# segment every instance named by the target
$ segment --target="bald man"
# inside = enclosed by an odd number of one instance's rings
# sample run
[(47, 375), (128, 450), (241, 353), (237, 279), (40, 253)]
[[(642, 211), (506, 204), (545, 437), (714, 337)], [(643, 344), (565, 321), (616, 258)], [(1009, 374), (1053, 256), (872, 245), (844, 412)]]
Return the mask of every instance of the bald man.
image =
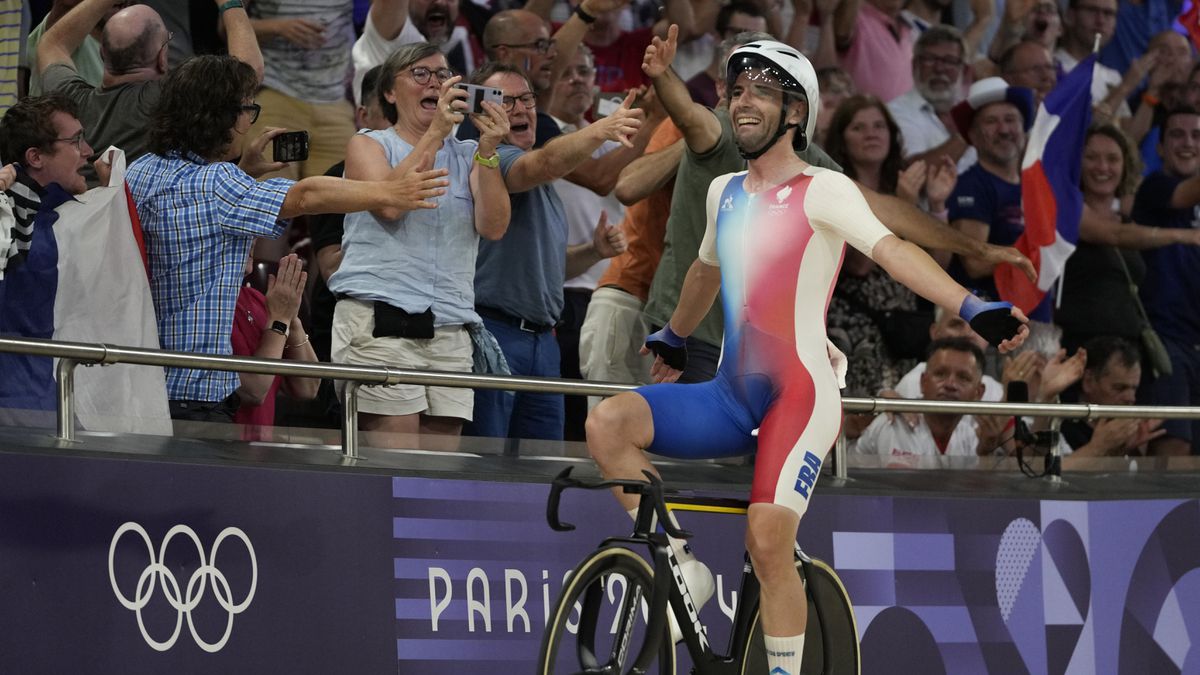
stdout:
[[(50, 28), (39, 42), (37, 56), (44, 90), (62, 93), (76, 103), (87, 140), (98, 156), (111, 145), (124, 150), (129, 163), (146, 153), (150, 113), (159, 96), (159, 81), (167, 70), (170, 35), (158, 13), (146, 5), (137, 4), (114, 10), (128, 4), (128, 0), (83, 0)], [(234, 8), (221, 12), (230, 53), (254, 68), (262, 80), (262, 58), (248, 17), (242, 8)], [(71, 53), (102, 23), (100, 50), (103, 65), (102, 81), (99, 87), (90, 84), (81, 75)], [(85, 172), (89, 184), (96, 184), (90, 165)]]

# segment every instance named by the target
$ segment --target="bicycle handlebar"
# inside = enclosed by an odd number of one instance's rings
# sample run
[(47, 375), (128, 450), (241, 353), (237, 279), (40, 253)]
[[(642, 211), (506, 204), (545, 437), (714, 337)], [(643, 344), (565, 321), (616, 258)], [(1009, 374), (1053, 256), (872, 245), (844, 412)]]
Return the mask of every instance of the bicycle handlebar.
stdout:
[(626, 494), (636, 494), (651, 498), (659, 523), (668, 536), (678, 539), (686, 539), (692, 536), (689, 531), (675, 527), (666, 509), (662, 481), (650, 471), (643, 471), (649, 481), (640, 481), (623, 479), (598, 481), (590, 483), (570, 477), (573, 467), (567, 467), (553, 479), (547, 505), (547, 521), (551, 528), (557, 531), (571, 531), (577, 529), (574, 525), (560, 520), (558, 512), (562, 492), (570, 487), (589, 490), (619, 488)]

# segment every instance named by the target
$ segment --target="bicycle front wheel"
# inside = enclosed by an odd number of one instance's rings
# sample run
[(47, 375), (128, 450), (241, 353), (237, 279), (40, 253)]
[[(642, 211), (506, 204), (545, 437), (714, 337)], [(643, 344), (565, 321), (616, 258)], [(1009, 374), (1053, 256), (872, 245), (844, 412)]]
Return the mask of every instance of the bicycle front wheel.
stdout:
[[(582, 562), (567, 581), (547, 624), (538, 661), (538, 674), (543, 675), (578, 673), (600, 673), (619, 675), (629, 672), (646, 646), (648, 603), (654, 582), (652, 568), (644, 559), (629, 549), (614, 547), (598, 550)], [(664, 629), (655, 658), (648, 659), (647, 669), (639, 672), (667, 675), (675, 675), (675, 652), (668, 630)]]
[[(801, 675), (860, 675), (860, 655), (857, 629), (851, 601), (841, 581), (832, 568), (821, 560), (813, 559), (809, 565), (796, 561), (797, 570), (804, 580), (808, 607), (807, 625)], [(768, 670), (759, 610), (756, 606), (750, 634), (742, 661), (742, 675), (768, 675)]]

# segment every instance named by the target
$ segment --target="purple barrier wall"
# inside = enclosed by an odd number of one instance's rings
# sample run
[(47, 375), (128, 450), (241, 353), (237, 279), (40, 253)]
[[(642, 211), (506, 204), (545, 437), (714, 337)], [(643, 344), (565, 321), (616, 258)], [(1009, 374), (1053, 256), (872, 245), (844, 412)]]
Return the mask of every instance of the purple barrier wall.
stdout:
[[(564, 499), (563, 518), (582, 526), (576, 533), (554, 533), (544, 523), (546, 485), (108, 459), (0, 454), (0, 672), (398, 672), (402, 673), (531, 672), (546, 614), (567, 571), (603, 536), (628, 531), (628, 519), (605, 493), (571, 493)], [(801, 544), (837, 567), (855, 602), (867, 673), (1200, 673), (1200, 571), (1200, 500), (1159, 500), (1093, 502), (848, 496), (829, 493), (817, 498), (802, 527)], [(684, 514), (683, 525), (696, 532), (695, 549), (718, 575), (718, 595), (701, 613), (715, 645), (723, 647), (736, 598), (743, 524), (739, 516)]]

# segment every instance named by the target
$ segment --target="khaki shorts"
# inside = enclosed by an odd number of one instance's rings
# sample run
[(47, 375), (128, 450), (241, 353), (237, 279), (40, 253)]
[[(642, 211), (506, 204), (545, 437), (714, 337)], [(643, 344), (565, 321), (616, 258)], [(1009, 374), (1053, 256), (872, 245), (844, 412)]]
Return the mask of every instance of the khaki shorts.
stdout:
[(580, 343), (580, 370), (587, 380), (639, 384), (647, 384), (651, 382), (649, 373), (652, 357), (639, 355), (639, 351), (649, 331), (642, 312), (643, 304), (633, 295), (615, 288), (605, 287), (596, 290), (592, 295), (581, 330)]
[[(469, 333), (463, 326), (436, 327), (433, 339), (376, 338), (371, 335), (374, 329), (373, 303), (349, 298), (337, 301), (332, 326), (331, 360), (336, 363), (363, 365), (382, 365), (405, 369), (456, 372), (471, 372), (473, 349)], [(431, 416), (460, 418), (469, 422), (472, 418), (474, 392), (471, 388), (433, 387), (401, 384), (389, 386), (364, 386), (358, 392), (359, 411), (372, 414), (396, 416), (422, 413)]]

